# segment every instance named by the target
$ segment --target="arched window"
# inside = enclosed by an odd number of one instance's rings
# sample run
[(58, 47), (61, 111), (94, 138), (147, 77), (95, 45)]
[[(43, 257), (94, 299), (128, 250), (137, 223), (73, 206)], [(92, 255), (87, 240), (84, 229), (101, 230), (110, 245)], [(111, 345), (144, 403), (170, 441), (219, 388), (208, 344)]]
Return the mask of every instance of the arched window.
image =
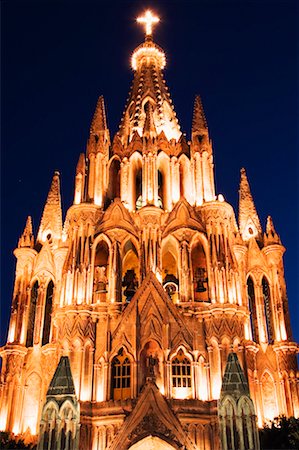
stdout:
[(252, 434), (251, 423), (251, 418), (252, 420), (248, 406), (244, 403), (242, 406), (241, 420), (242, 418), (242, 432), (243, 436), (244, 450), (250, 450), (249, 434)]
[(163, 209), (163, 207), (165, 196), (165, 186), (163, 176), (160, 170), (158, 170), (158, 207)]
[(253, 341), (258, 342), (258, 335), (257, 316), (256, 311), (255, 292), (254, 285), (253, 281), (251, 277), (248, 277), (247, 282), (247, 290), (248, 302), (248, 306), (250, 313), (250, 321)]
[(238, 431), (237, 427), (235, 409), (231, 401), (226, 401), (224, 413), (225, 432), (226, 436), (226, 448), (232, 450), (238, 450), (240, 447), (240, 440)]
[(50, 280), (47, 287), (45, 304), (44, 321), (43, 330), (42, 341), (42, 345), (45, 345), (49, 343), (50, 334), (51, 328), (51, 317), (53, 305), (53, 298), (54, 284), (52, 280)]
[(138, 287), (139, 271), (139, 262), (138, 253), (133, 243), (129, 239), (125, 245), (123, 250), (122, 271), (122, 300), (128, 302), (132, 299)]
[(136, 191), (135, 202), (136, 210), (138, 210), (143, 206), (142, 201), (142, 170), (143, 169), (139, 168), (136, 173), (135, 180), (135, 187)]
[(268, 338), (268, 343), (272, 344), (274, 340), (273, 327), (273, 320), (271, 304), (271, 300), (269, 283), (265, 277), (263, 277), (262, 282), (262, 288), (264, 303), (264, 311), (265, 315), (267, 332)]
[(164, 241), (162, 245), (162, 278), (163, 286), (165, 290), (174, 303), (177, 303), (179, 299), (178, 297), (179, 285), (179, 271), (178, 267), (179, 255), (177, 246), (173, 237)]
[(130, 361), (126, 354), (123, 351), (123, 349), (121, 349), (118, 354), (118, 355), (113, 358), (112, 365), (112, 398), (115, 400), (130, 398), (131, 394), (131, 368)]
[(109, 202), (109, 203), (115, 199), (116, 198), (120, 198), (120, 161), (117, 159), (113, 159), (113, 160), (110, 165), (109, 172), (109, 183), (108, 188), (107, 195)]
[(37, 307), (38, 292), (39, 286), (38, 281), (36, 281), (33, 286), (31, 290), (31, 295), (30, 299), (29, 312), (27, 328), (27, 330), (26, 347), (30, 347), (33, 346), (34, 331), (35, 323), (36, 305)]
[(191, 376), (191, 364), (188, 358), (187, 358), (182, 350), (179, 350), (176, 356), (172, 361), (171, 365), (172, 375), (172, 383), (173, 393), (174, 397), (179, 398), (187, 398), (191, 396), (192, 381)]
[(95, 258), (94, 265), (94, 303), (102, 301), (105, 301), (108, 286), (109, 266), (109, 248), (106, 242), (102, 240), (98, 244), (96, 248)]

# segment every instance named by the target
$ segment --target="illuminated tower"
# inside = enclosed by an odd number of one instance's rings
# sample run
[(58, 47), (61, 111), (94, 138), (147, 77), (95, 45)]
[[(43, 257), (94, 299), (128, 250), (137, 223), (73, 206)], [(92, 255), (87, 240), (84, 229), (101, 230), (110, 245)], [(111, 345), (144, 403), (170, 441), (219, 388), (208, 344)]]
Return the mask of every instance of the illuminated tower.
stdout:
[[(153, 40), (152, 27), (159, 20), (148, 11), (139, 21), (147, 26), (145, 40), (132, 54), (133, 83), (118, 131), (110, 141), (103, 96), (99, 98), (90, 129), (86, 152), (80, 155), (76, 171), (74, 201), (68, 210), (63, 225), (60, 198), (59, 173), (55, 172), (36, 239), (29, 217), (15, 253), (17, 260), (15, 283), (7, 344), (1, 350), (2, 361), (0, 427), (36, 440), (40, 429), (39, 449), (117, 450), (154, 448), (169, 449), (175, 448), (225, 450), (234, 442), (243, 444), (242, 450), (257, 450), (256, 415), (259, 425), (279, 414), (299, 415), (296, 355), (298, 348), (292, 341), (283, 268), (283, 247), (269, 216), (264, 234), (254, 203), (245, 171), (241, 170), (239, 220), (237, 224), (234, 211), (221, 194), (215, 193), (212, 145), (200, 96), (195, 99), (190, 143), (186, 140), (181, 130), (163, 75), (166, 59), (164, 52)], [(234, 379), (239, 387), (233, 393)]]

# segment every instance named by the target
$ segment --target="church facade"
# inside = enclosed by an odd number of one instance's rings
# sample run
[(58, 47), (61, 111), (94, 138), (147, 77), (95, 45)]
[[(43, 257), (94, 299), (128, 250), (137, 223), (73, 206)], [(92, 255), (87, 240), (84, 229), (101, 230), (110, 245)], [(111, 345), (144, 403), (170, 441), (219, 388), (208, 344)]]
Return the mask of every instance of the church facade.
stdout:
[(257, 427), (279, 415), (299, 416), (299, 409), (296, 355), (299, 347), (292, 340), (283, 263), (284, 248), (269, 215), (264, 232), (253, 201), (245, 169), (241, 170), (238, 221), (231, 205), (215, 192), (212, 146), (200, 96), (195, 99), (191, 138), (188, 142), (181, 131), (163, 73), (166, 62), (164, 51), (153, 41), (152, 26), (159, 20), (148, 13), (138, 20), (146, 25), (146, 39), (132, 54), (133, 83), (118, 132), (110, 139), (103, 97), (99, 98), (91, 125), (86, 154), (80, 155), (75, 178), (74, 201), (63, 222), (61, 205), (59, 172), (54, 174), (37, 235), (34, 237), (30, 216), (14, 253), (17, 260), (15, 281), (7, 343), (1, 348), (2, 368), (0, 391), (0, 428), (36, 441), (39, 449), (75, 450), (142, 449), (259, 450)]

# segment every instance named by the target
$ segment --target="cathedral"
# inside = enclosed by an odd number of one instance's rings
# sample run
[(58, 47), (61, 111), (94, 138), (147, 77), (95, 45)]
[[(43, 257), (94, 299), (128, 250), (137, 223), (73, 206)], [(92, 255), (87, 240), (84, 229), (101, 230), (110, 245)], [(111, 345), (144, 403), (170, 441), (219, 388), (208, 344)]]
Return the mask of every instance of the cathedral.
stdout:
[(7, 343), (0, 349), (2, 368), (0, 391), (0, 428), (37, 444), (38, 450), (260, 450), (258, 428), (278, 415), (299, 416), (299, 408), (296, 354), (299, 348), (292, 338), (283, 263), (284, 247), (269, 215), (263, 230), (254, 202), (245, 170), (241, 168), (238, 217), (222, 195), (215, 192), (213, 150), (201, 99), (195, 98), (190, 142), (183, 134), (163, 74), (167, 59), (163, 50), (153, 40), (153, 28), (160, 20), (148, 11), (136, 21), (145, 28), (145, 41), (134, 50), (131, 60), (134, 78), (118, 131), (112, 138), (108, 128), (103, 97), (98, 98), (85, 153), (80, 154), (75, 174), (74, 200), (63, 219), (61, 204), (59, 171), (54, 173), (37, 234), (33, 233), (32, 222), (29, 216), (14, 253), (17, 261)]

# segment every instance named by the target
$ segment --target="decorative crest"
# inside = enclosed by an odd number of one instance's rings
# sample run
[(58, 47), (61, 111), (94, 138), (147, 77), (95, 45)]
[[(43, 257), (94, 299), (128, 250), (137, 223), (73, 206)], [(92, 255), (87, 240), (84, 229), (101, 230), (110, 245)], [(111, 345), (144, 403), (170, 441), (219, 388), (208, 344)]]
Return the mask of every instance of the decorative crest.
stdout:
[(160, 20), (159, 17), (154, 16), (150, 10), (147, 10), (144, 15), (137, 18), (136, 21), (139, 23), (144, 24), (145, 28), (145, 32), (146, 36), (152, 36), (153, 25), (157, 24)]

